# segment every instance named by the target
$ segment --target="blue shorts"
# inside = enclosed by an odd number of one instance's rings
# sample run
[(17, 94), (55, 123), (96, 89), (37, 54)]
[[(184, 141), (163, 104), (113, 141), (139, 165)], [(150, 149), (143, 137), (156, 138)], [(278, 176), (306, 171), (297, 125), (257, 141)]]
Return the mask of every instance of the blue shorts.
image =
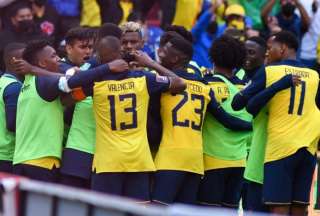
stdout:
[(75, 187), (83, 189), (90, 189), (91, 185), (91, 178), (89, 179), (87, 179), (71, 175), (61, 174), (60, 179), (60, 183), (64, 185), (69, 186)]
[(210, 170), (206, 171), (204, 177), (201, 182), (199, 193), (199, 202), (204, 205), (217, 206), (222, 206), (230, 208), (238, 208), (241, 195), (242, 186), (243, 182), (243, 178), (244, 168), (242, 167), (236, 168), (225, 168)]
[(309, 199), (312, 181), (315, 168), (316, 164), (316, 157), (309, 152), (306, 148), (301, 148), (294, 154), (282, 159), (266, 163), (264, 166), (264, 179), (263, 196), (263, 200), (266, 205), (288, 205), (292, 204), (307, 205), (309, 204)]
[(54, 168), (50, 170), (45, 168), (40, 167), (26, 164), (18, 164), (13, 166), (13, 173), (17, 175), (24, 176), (31, 179), (41, 181), (53, 183), (57, 183), (59, 178), (59, 170), (58, 168)]
[(69, 148), (65, 148), (63, 151), (62, 160), (60, 171), (61, 173), (66, 175), (71, 176), (82, 178), (90, 181), (92, 170), (93, 154), (88, 153), (81, 151)]
[(252, 181), (246, 180), (243, 186), (242, 201), (243, 208), (245, 211), (254, 212), (268, 212), (268, 207), (263, 204), (262, 193), (263, 189), (263, 185)]
[(156, 171), (154, 181), (154, 186), (152, 198), (153, 202), (164, 204), (170, 204), (176, 202), (188, 204), (196, 204), (197, 198), (197, 194), (200, 182), (201, 176), (200, 174), (193, 173), (184, 171), (166, 170), (160, 170)]
[(105, 172), (103, 173), (93, 173), (92, 178), (91, 185), (91, 189), (95, 191), (111, 194), (115, 195), (124, 196), (140, 200), (141, 201), (150, 201), (150, 178), (151, 172), (109, 172)]
[(13, 172), (13, 168), (12, 161), (0, 160), (0, 172), (11, 173)]

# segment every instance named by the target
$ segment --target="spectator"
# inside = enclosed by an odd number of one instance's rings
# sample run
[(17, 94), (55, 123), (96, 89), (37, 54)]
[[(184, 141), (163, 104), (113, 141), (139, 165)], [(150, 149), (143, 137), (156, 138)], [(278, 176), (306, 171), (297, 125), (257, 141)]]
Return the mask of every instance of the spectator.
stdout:
[(0, 65), (0, 69), (4, 69), (3, 59), (2, 61), (3, 51), (4, 47), (8, 44), (12, 42), (18, 42), (25, 43), (31, 40), (37, 39), (45, 37), (36, 26), (33, 19), (32, 11), (29, 5), (25, 2), (17, 1), (10, 6), (9, 11), (12, 28), (4, 30), (0, 32), (0, 58), (1, 60)]
[(40, 29), (42, 33), (48, 36), (53, 44), (57, 44), (56, 38), (59, 31), (60, 23), (59, 15), (58, 14), (56, 10), (51, 5), (47, 4), (47, 0), (30, 0), (32, 4), (32, 10), (34, 18), (34, 20), (36, 24)]
[(101, 26), (101, 21), (100, 10), (99, 5), (98, 5), (96, 0), (82, 0), (82, 5), (81, 20), (80, 24), (81, 26), (85, 26), (96, 27)]
[[(262, 30), (265, 27), (261, 19), (261, 10), (268, 1), (269, 0), (249, 0), (251, 1), (245, 0), (239, 0), (239, 2), (245, 9), (247, 17), (248, 16), (252, 19), (253, 23), (253, 28), (258, 30)], [(280, 6), (279, 2), (277, 2), (272, 9), (271, 13), (272, 15), (276, 15), (279, 11), (280, 10)]]
[(229, 5), (225, 12), (225, 23), (219, 24), (217, 23), (215, 15), (221, 6), (225, 2), (221, 1), (216, 1), (209, 10), (208, 10), (201, 15), (198, 21), (192, 30), (193, 37), (194, 41), (194, 53), (193, 60), (197, 62), (199, 66), (203, 66), (209, 68), (213, 66), (208, 56), (208, 52), (211, 45), (214, 40), (222, 35), (226, 29), (230, 28), (234, 28), (239, 30), (244, 34), (247, 29), (250, 29), (250, 24), (245, 18), (245, 12), (243, 7), (237, 4)]
[[(303, 33), (307, 31), (309, 27), (310, 21), (310, 19), (305, 9), (299, 0), (280, 0), (281, 7), (281, 11), (275, 17), (278, 23), (279, 27), (283, 30), (289, 31), (293, 33), (301, 40)], [(272, 9), (276, 2), (276, 0), (270, 0), (263, 8), (261, 12), (261, 16), (264, 23), (267, 27), (270, 20), (270, 16), (269, 15)], [(295, 13), (295, 9), (298, 8), (301, 18), (296, 14)]]
[[(202, 0), (177, 0), (176, 10), (175, 15), (173, 21), (173, 25), (177, 25), (184, 26), (187, 30), (191, 30), (193, 26), (194, 25), (198, 15), (201, 12)], [(188, 14), (188, 16), (185, 15)]]
[(302, 39), (301, 46), (300, 60), (307, 66), (313, 68), (315, 67), (316, 63), (317, 54), (316, 51), (317, 44), (320, 36), (320, 11), (318, 7), (319, 1), (317, 0), (312, 1), (314, 2), (312, 8), (313, 8), (311, 18), (311, 23), (309, 29), (305, 34)]
[(59, 15), (60, 15), (60, 19), (64, 21), (62, 22), (61, 22), (59, 35), (57, 36), (59, 41), (61, 40), (69, 29), (80, 25), (80, 12), (81, 4), (80, 0), (48, 0), (48, 3), (55, 8)]
[(97, 2), (100, 8), (100, 14), (102, 22), (103, 23), (110, 22), (108, 23), (113, 23), (118, 25), (122, 19), (123, 13), (122, 9), (120, 5), (120, 1), (118, 0), (97, 0)]
[(178, 0), (141, 0), (142, 19), (145, 21), (148, 14), (148, 13), (157, 1), (158, 3), (159, 1), (161, 12), (162, 12), (161, 21), (161, 25), (160, 25), (163, 29), (172, 23), (175, 15), (176, 9), (176, 1)]
[(7, 6), (11, 3), (15, 1), (16, 0), (1, 0), (0, 3), (0, 15), (1, 13), (0, 18), (0, 30), (4, 28), (6, 20), (7, 16), (6, 18), (6, 14), (5, 12), (7, 8)]

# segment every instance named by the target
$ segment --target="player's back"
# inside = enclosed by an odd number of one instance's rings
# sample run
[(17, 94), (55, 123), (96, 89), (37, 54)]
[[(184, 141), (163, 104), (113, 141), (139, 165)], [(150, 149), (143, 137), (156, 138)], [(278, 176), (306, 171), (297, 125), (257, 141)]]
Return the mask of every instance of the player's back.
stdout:
[(275, 95), (269, 103), (269, 114), (266, 162), (276, 160), (290, 155), (294, 153), (299, 149), (303, 147), (310, 147), (310, 151), (314, 153), (317, 141), (320, 133), (318, 127), (320, 119), (320, 113), (316, 105), (316, 98), (319, 81), (319, 76), (317, 72), (313, 70), (304, 67), (297, 61), (290, 60), (281, 64), (269, 66), (266, 67), (266, 87), (277, 81), (287, 74), (297, 75), (301, 77), (301, 85), (281, 91)]
[(163, 126), (163, 133), (158, 153), (156, 157), (156, 163), (157, 169), (168, 169), (189, 171), (199, 173), (203, 173), (202, 146), (202, 129), (203, 121), (207, 106), (210, 100), (210, 88), (199, 76), (182, 71), (176, 74), (182, 78), (183, 78), (187, 85), (185, 91), (179, 94), (163, 93), (161, 96), (161, 115)]
[(123, 172), (150, 171), (154, 170), (154, 166), (150, 152), (147, 137), (146, 127), (149, 98), (150, 85), (148, 85), (148, 76), (155, 80), (156, 75), (140, 71), (130, 71), (128, 72), (108, 75), (104, 81), (95, 83), (93, 96), (95, 117), (96, 121), (96, 150), (94, 158), (94, 167), (97, 172)]

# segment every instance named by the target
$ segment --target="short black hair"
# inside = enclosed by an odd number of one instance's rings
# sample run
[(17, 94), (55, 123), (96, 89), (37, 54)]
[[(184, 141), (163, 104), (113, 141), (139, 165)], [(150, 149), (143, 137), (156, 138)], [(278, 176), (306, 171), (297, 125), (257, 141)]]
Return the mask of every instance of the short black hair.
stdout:
[(73, 27), (75, 28), (71, 28), (66, 34), (65, 38), (66, 44), (71, 45), (77, 40), (81, 41), (85, 41), (94, 40), (95, 38), (95, 32), (93, 29), (85, 27)]
[(46, 40), (35, 40), (30, 42), (29, 42), (26, 47), (24, 51), (22, 56), (24, 60), (25, 60), (31, 64), (37, 64), (37, 55), (44, 47), (49, 46), (50, 46), (50, 43)]
[(231, 37), (226, 35), (224, 35), (214, 41), (210, 49), (209, 54), (211, 58), (211, 59), (216, 66), (225, 68), (229, 69), (233, 69), (242, 67), (243, 64), (245, 59), (246, 53), (245, 47), (243, 43), (242, 42)]
[(14, 43), (9, 43), (9, 44), (5, 46), (3, 53), (3, 61), (4, 61), (6, 65), (13, 56), (14, 58), (14, 52), (16, 52), (18, 50), (24, 49), (26, 48), (26, 44), (22, 43), (12, 42)]
[(191, 32), (187, 30), (184, 26), (174, 25), (170, 25), (172, 26), (167, 26), (165, 29), (166, 32), (170, 32), (169, 31), (178, 33), (180, 35), (186, 40), (192, 43), (193, 43), (193, 37)]
[(99, 42), (99, 47), (102, 46), (100, 47), (104, 46), (102, 47), (108, 47), (111, 51), (116, 52), (120, 50), (121, 49), (121, 45), (120, 41), (117, 37), (111, 36), (107, 36), (102, 38), (101, 38)]
[(171, 43), (173, 48), (177, 50), (186, 56), (185, 63), (189, 63), (187, 62), (191, 61), (193, 54), (193, 48), (192, 44), (188, 41), (181, 37), (173, 37), (169, 42)]
[(256, 43), (257, 44), (265, 51), (267, 50), (267, 43), (265, 39), (259, 36), (254, 36), (249, 38), (248, 37), (247, 41), (251, 41)]
[(161, 36), (159, 45), (161, 46), (159, 47), (162, 47), (173, 38), (176, 37), (184, 39), (181, 35), (176, 32), (172, 31), (167, 31), (169, 32), (166, 32)]
[(274, 41), (278, 42), (282, 44), (284, 44), (290, 48), (295, 50), (296, 52), (299, 48), (299, 43), (298, 39), (292, 32), (288, 31), (281, 31), (277, 33), (276, 33), (270, 36), (273, 37), (274, 37)]
[(31, 5), (31, 4), (25, 1), (16, 1), (11, 4), (10, 5), (8, 10), (9, 16), (12, 17), (16, 16), (18, 11), (22, 9), (28, 8), (28, 9), (32, 10)]
[(104, 23), (100, 28), (98, 34), (98, 38), (100, 39), (107, 36), (113, 36), (119, 39), (121, 38), (122, 34), (122, 30), (116, 25), (112, 23)]

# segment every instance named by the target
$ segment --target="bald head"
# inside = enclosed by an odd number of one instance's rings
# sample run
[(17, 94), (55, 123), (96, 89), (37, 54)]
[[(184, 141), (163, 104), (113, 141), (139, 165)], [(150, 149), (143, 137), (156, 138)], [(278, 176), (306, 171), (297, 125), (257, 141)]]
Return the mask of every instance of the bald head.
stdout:
[(101, 63), (106, 63), (120, 58), (121, 54), (120, 55), (121, 50), (121, 46), (120, 41), (119, 39), (113, 36), (106, 36), (99, 41), (97, 49), (97, 53)]

